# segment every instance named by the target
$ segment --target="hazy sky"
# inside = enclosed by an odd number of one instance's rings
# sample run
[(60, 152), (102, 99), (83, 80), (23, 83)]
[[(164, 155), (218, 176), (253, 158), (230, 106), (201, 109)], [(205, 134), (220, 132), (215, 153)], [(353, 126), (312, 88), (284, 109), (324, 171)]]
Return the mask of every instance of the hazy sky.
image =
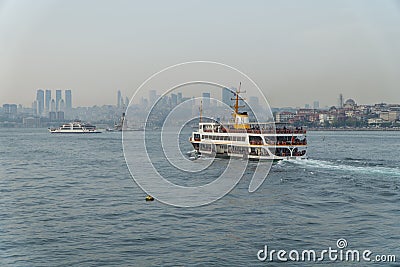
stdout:
[(29, 106), (35, 97), (37, 88), (72, 88), (74, 106), (86, 106), (116, 103), (116, 92), (119, 88), (124, 95), (131, 96), (138, 86), (152, 74), (168, 66), (182, 62), (196, 60), (207, 60), (221, 62), (235, 67), (249, 75), (262, 89), (272, 106), (302, 106), (318, 99), (321, 106), (336, 104), (339, 93), (343, 93), (345, 99), (353, 98), (359, 103), (374, 103), (379, 102), (400, 103), (400, 1), (371, 1), (209, 1), (88, 1), (23, 0), (0, 1), (0, 103), (19, 103)]

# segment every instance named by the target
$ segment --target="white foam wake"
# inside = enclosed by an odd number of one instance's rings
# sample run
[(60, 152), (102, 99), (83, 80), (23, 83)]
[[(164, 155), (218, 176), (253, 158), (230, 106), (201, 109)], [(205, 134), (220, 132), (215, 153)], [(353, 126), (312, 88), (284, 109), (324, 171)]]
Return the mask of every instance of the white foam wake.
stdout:
[(322, 160), (308, 159), (306, 160), (289, 160), (288, 162), (306, 167), (306, 168), (327, 169), (342, 171), (349, 172), (356, 172), (368, 174), (384, 174), (393, 176), (400, 177), (400, 168), (383, 167), (379, 166), (374, 167), (370, 166), (355, 166), (343, 164), (340, 164), (328, 161)]

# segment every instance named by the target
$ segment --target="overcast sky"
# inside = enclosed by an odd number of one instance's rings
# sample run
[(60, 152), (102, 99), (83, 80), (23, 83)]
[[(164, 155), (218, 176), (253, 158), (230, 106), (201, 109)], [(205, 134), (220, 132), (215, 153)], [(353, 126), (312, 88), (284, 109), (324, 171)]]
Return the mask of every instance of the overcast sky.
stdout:
[(116, 93), (119, 88), (123, 95), (131, 96), (140, 84), (154, 73), (170, 65), (193, 60), (209, 60), (228, 64), (246, 73), (261, 87), (272, 106), (299, 106), (319, 100), (321, 106), (336, 105), (339, 93), (343, 93), (345, 99), (352, 98), (358, 103), (374, 103), (379, 102), (400, 103), (400, 1), (371, 1), (208, 1), (60, 1), (24, 0), (0, 1), (0, 103), (20, 103), (29, 107), (34, 99), (38, 88), (51, 88), (72, 89), (74, 106), (86, 106), (116, 103)]

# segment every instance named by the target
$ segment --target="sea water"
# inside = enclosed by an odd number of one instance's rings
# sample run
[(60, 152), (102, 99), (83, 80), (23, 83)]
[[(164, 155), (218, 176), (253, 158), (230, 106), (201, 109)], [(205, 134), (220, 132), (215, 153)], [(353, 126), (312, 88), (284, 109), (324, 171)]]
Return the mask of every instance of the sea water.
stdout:
[[(281, 265), (283, 261), (261, 262), (256, 255), (266, 245), (273, 250), (319, 250), (336, 247), (336, 240), (346, 238), (348, 248), (371, 251), (375, 254), (395, 254), (399, 262), (400, 226), (400, 132), (308, 132), (308, 160), (279, 162), (273, 165), (267, 178), (257, 192), (249, 193), (248, 186), (256, 163), (250, 163), (243, 177), (234, 190), (216, 202), (197, 208), (177, 208), (155, 201), (146, 203), (145, 194), (133, 180), (125, 163), (120, 132), (86, 135), (50, 134), (44, 129), (0, 129), (0, 266), (267, 266)], [(192, 175), (181, 175), (161, 159), (157, 163), (158, 168), (175, 183), (194, 186), (208, 183), (217, 177), (226, 165), (226, 159), (216, 159), (211, 169)], [(181, 136), (184, 149), (191, 150), (187, 132)], [(323, 262), (291, 262), (287, 265), (310, 266)], [(356, 263), (336, 262), (338, 266)], [(396, 263), (380, 263), (386, 267)]]

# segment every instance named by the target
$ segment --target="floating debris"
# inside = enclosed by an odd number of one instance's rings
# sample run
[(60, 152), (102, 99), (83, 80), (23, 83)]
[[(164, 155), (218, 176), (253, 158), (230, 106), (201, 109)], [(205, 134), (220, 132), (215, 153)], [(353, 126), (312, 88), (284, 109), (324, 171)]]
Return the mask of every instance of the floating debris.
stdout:
[(147, 195), (145, 199), (147, 201), (154, 201), (154, 198), (152, 196), (148, 195)]

